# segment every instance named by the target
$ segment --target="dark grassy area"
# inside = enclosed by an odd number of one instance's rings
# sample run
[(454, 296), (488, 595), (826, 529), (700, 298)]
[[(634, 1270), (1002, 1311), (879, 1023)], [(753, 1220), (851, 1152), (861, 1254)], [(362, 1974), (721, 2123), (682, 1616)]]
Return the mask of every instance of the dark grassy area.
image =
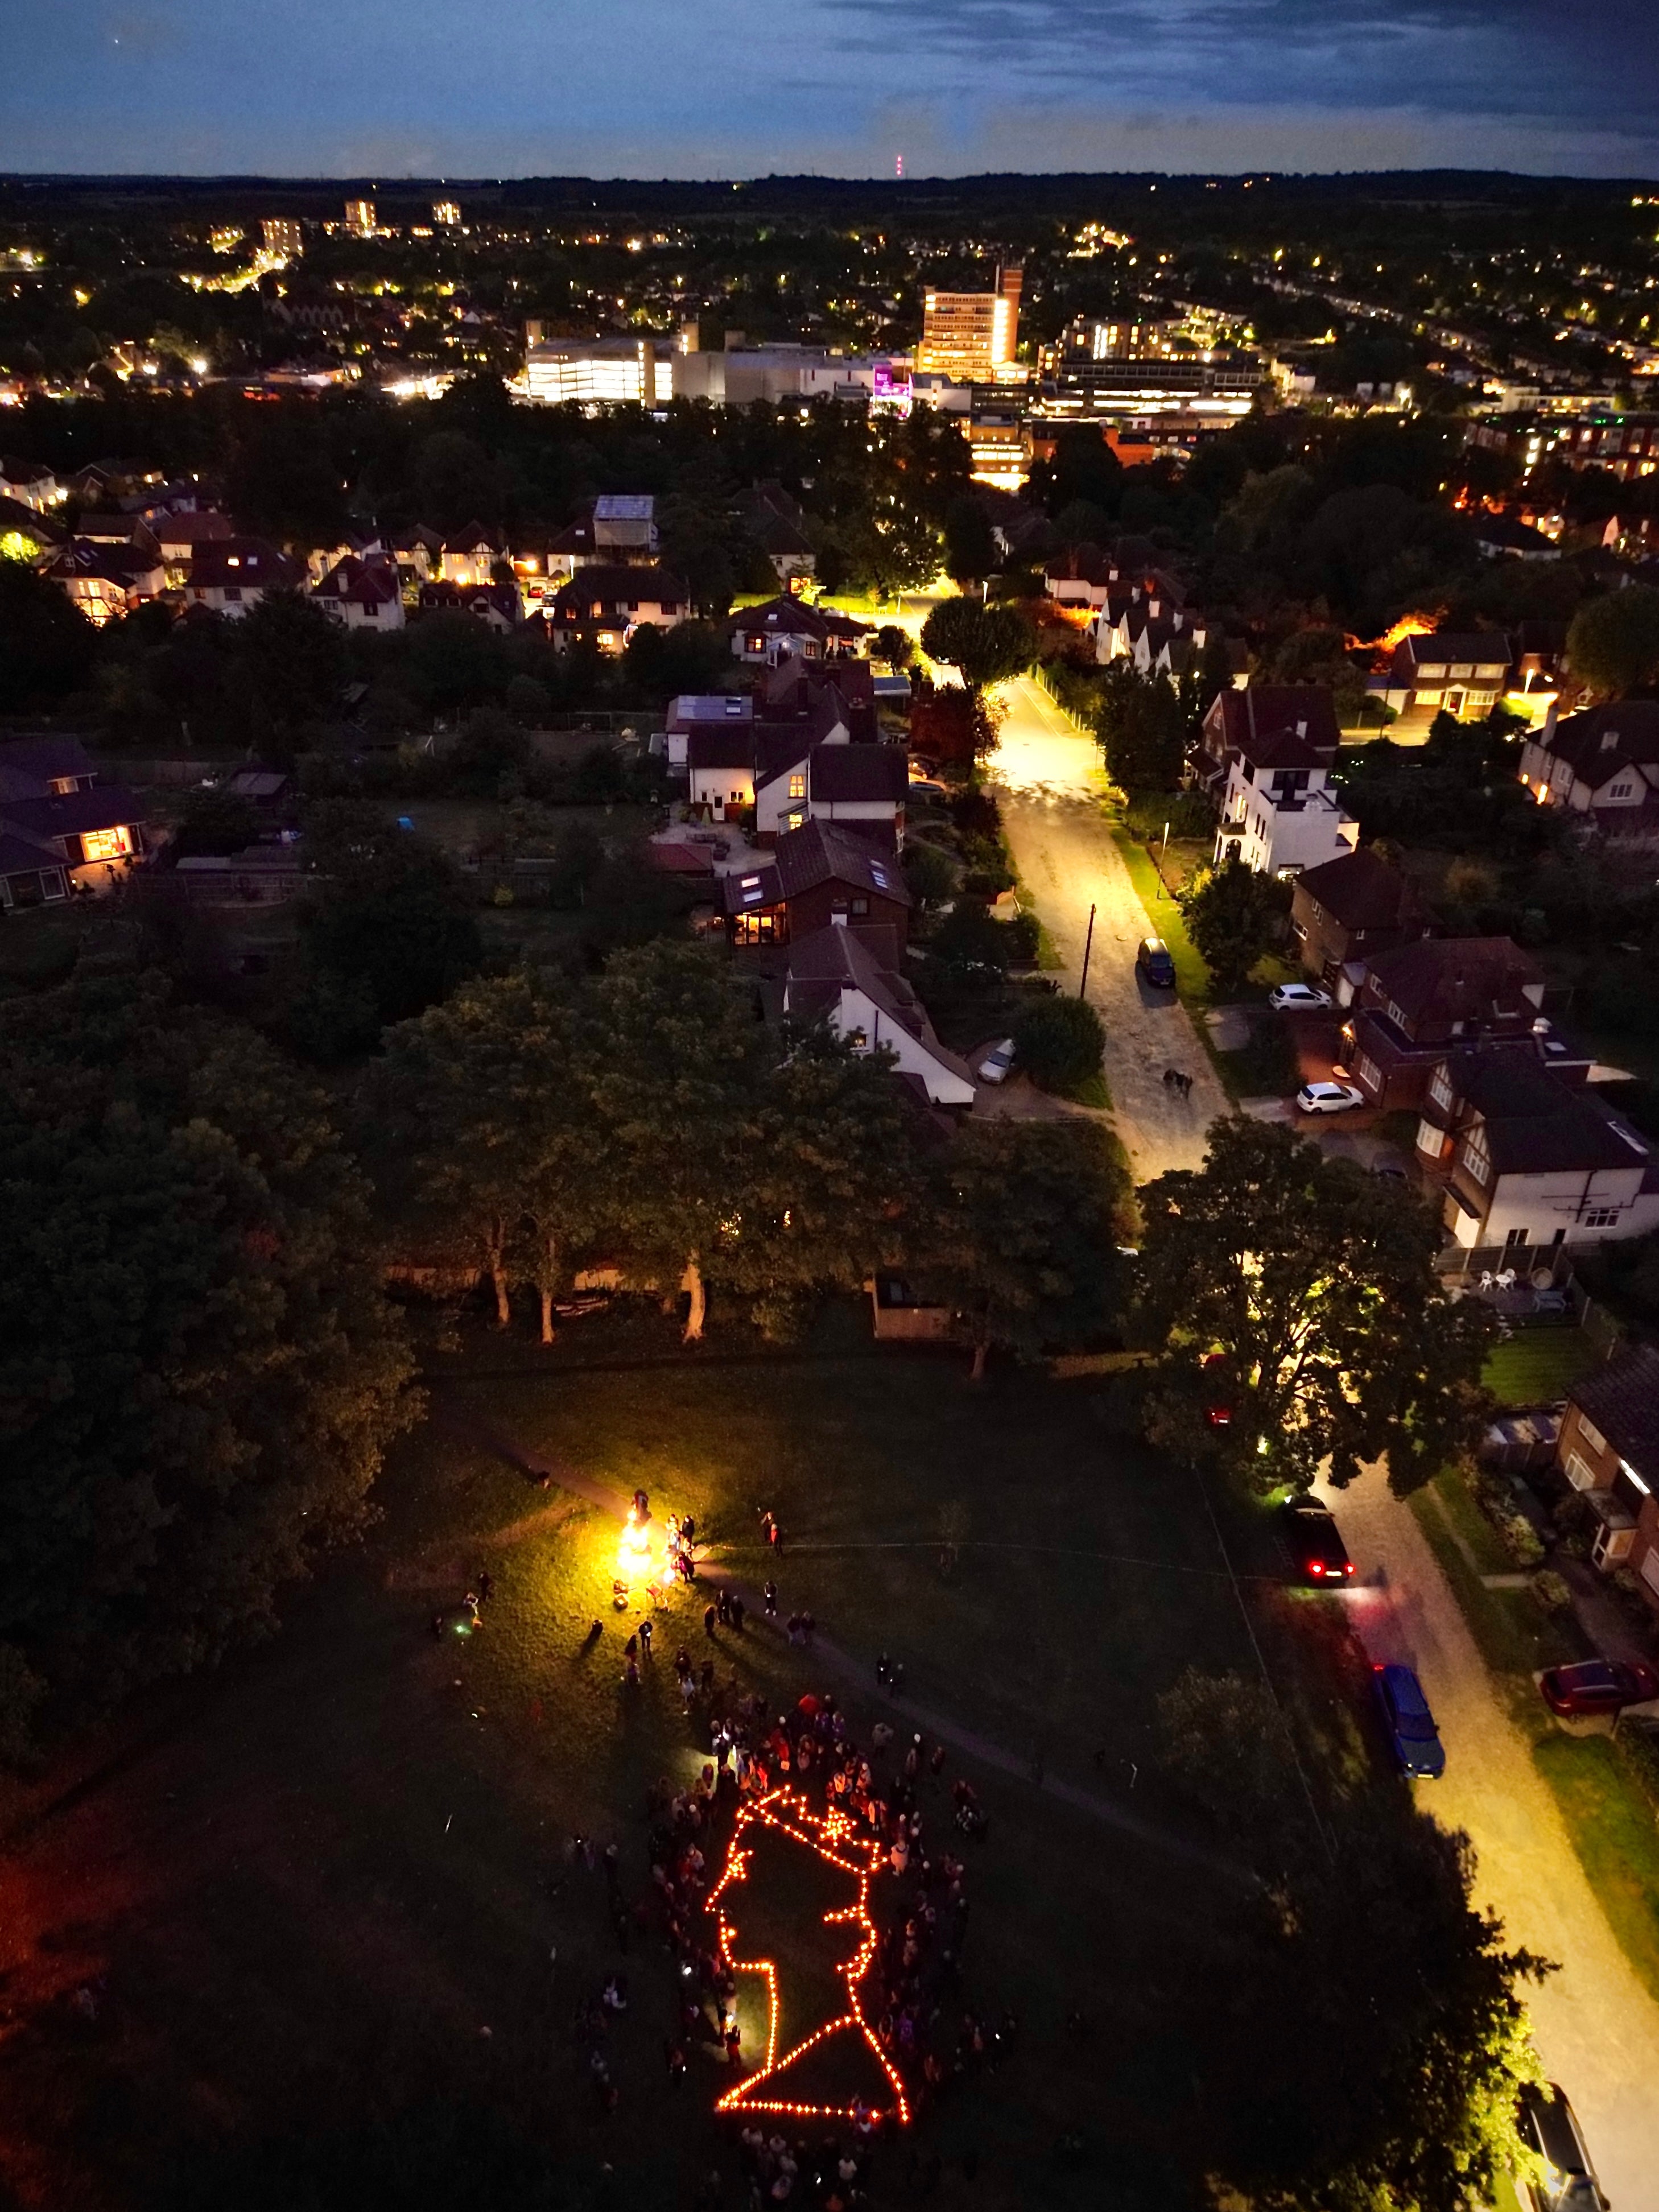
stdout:
[(1580, 1328), (1540, 1327), (1522, 1329), (1490, 1350), (1481, 1379), (1502, 1405), (1518, 1407), (1548, 1405), (1563, 1398), (1572, 1382), (1602, 1362), (1604, 1355)]
[(1252, 1017), (1249, 1042), (1235, 1052), (1214, 1051), (1213, 1059), (1231, 1097), (1237, 1098), (1287, 1096), (1297, 1088), (1299, 1073), (1292, 1034), (1283, 1020), (1265, 1012)]
[[(672, 2097), (661, 2063), (674, 1987), (669, 1957), (647, 1936), (619, 1958), (600, 1880), (563, 1856), (573, 1830), (619, 1843), (627, 1894), (645, 1889), (643, 1796), (655, 1776), (694, 1777), (704, 1749), (683, 1715), (668, 1662), (682, 1638), (702, 1657), (702, 1595), (676, 1599), (642, 1687), (622, 1682), (623, 1618), (611, 1610), (615, 1525), (435, 1422), (406, 1442), (380, 1487), (384, 1519), (367, 1544), (293, 1602), (282, 1635), (210, 1677), (159, 1693), (4, 1806), (8, 2038), (0, 2054), (1, 2170), (27, 2204), (77, 2212), (158, 2202), (175, 2158), (266, 2130), (318, 2130), (435, 2094), (482, 2098), (557, 2148), (582, 2192), (613, 2162), (627, 2203), (679, 2204), (712, 2162), (735, 2172), (708, 2053)], [(696, 1511), (721, 1557), (760, 1580), (759, 1508), (782, 1517), (784, 1610), (804, 1605), (860, 1662), (902, 1656), (917, 1701), (1179, 1838), (1196, 1831), (1157, 1772), (1157, 1696), (1188, 1665), (1249, 1671), (1256, 1662), (1203, 1495), (1127, 1433), (1114, 1382), (1001, 1373), (975, 1391), (958, 1360), (874, 1348), (861, 1310), (837, 1308), (801, 1354), (775, 1354), (730, 1328), (689, 1357), (654, 1311), (573, 1326), (552, 1352), (482, 1334), (440, 1363), (448, 1405), (667, 1510)], [(981, 1764), (971, 1771), (990, 1815), (989, 1838), (972, 1851), (967, 1994), (994, 2018), (1010, 2007), (1019, 2027), (1006, 2063), (927, 2119), (924, 2143), (945, 2160), (939, 2203), (1011, 2209), (1054, 2201), (1055, 2145), (1078, 2127), (1112, 2157), (1103, 2205), (1193, 2203), (1213, 2128), (1185, 2053), (1210, 2006), (1215, 1942), (1239, 1896), (1231, 1879)], [(1222, 1512), (1273, 1673), (1310, 1742), (1354, 1755), (1347, 1695), (1304, 1605), (1273, 1596), (1275, 1557), (1261, 1516)], [(781, 1702), (835, 1686), (863, 1731), (881, 1706), (775, 1636), (720, 1639), (719, 1672)], [(610, 2035), (618, 2113), (598, 2112), (572, 2014), (616, 1965), (630, 1970), (634, 2003)], [(430, 1631), (487, 1564), (499, 1585), (477, 1634)], [(956, 1754), (923, 1798), (932, 1832), (946, 1833)], [(888, 2152), (882, 2198), (902, 2197), (902, 2152)]]

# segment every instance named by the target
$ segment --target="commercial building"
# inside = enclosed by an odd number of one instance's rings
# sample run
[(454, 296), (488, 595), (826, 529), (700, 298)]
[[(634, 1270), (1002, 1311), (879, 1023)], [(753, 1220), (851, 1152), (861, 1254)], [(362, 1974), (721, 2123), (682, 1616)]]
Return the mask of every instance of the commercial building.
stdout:
[(302, 225), (297, 218), (267, 217), (261, 221), (261, 234), (266, 256), (288, 260), (298, 259), (304, 253)]
[(461, 211), (458, 204), (452, 201), (441, 201), (433, 204), (432, 214), (434, 224), (446, 228), (458, 228), (461, 222)]
[(525, 389), (530, 401), (544, 404), (603, 403), (652, 405), (666, 403), (674, 393), (673, 365), (665, 341), (649, 337), (597, 338), (546, 337), (538, 322), (528, 324)]
[(1023, 266), (1016, 264), (999, 266), (994, 290), (983, 293), (946, 291), (929, 287), (924, 294), (922, 337), (915, 363), (919, 373), (943, 375), (963, 383), (1024, 382), (1024, 372), (1016, 361), (1018, 307), (1023, 281)]

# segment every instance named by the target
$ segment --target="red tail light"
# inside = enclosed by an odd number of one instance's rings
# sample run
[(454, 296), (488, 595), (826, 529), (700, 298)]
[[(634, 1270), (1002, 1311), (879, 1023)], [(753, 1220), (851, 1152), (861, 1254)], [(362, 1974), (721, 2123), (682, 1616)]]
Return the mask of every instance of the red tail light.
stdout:
[(1343, 1570), (1344, 1574), (1351, 1576), (1354, 1571), (1353, 1563), (1351, 1561), (1345, 1563)]
[(1325, 1571), (1323, 1564), (1318, 1561), (1315, 1561), (1310, 1564), (1310, 1571), (1314, 1577), (1322, 1576)]

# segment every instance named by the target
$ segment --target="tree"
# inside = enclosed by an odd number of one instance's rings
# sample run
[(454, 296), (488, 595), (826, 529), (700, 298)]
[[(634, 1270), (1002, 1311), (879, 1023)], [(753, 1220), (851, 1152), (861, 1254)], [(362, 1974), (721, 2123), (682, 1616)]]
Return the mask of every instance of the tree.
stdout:
[(592, 1233), (599, 1217), (599, 1131), (582, 1089), (573, 1048), (574, 1014), (568, 995), (523, 971), (464, 985), (448, 1000), (388, 1033), (384, 1091), (420, 1197), (479, 1254), (493, 1289), (498, 1327), (508, 1326), (514, 1272), (529, 1272), (539, 1297), (541, 1341), (553, 1342), (552, 1298), (568, 1283), (569, 1251)]
[(343, 628), (319, 603), (293, 592), (267, 593), (242, 617), (234, 631), (234, 645), (253, 685), (255, 697), (265, 704), (277, 723), (289, 724), (325, 714), (334, 707), (350, 670), (349, 647)]
[(974, 599), (957, 598), (944, 600), (930, 611), (921, 632), (922, 649), (933, 659), (956, 667), (971, 694), (1022, 672), (1030, 666), (1036, 655), (1036, 638), (1028, 620), (1016, 605), (984, 605)]
[(1596, 695), (1607, 698), (1620, 698), (1659, 678), (1659, 591), (1647, 586), (1635, 585), (1586, 601), (1574, 615), (1567, 634), (1567, 662), (1574, 676)]
[(682, 1285), (690, 1292), (686, 1340), (701, 1339), (706, 1320), (706, 1269), (717, 1249), (740, 1236), (744, 1191), (759, 1129), (757, 1090), (769, 1048), (765, 1031), (749, 994), (711, 951), (689, 943), (663, 939), (614, 954), (583, 998), (577, 1040), (584, 1089), (604, 1133), (600, 1206), (605, 1222), (644, 1279)]
[[(1184, 2041), (1197, 2097), (1213, 2129), (1204, 2160), (1234, 2191), (1271, 2212), (1455, 2212), (1497, 2201), (1501, 2178), (1526, 2164), (1516, 2136), (1516, 2106), (1522, 2084), (1540, 2080), (1522, 1988), (1553, 1969), (1527, 1951), (1505, 1949), (1502, 1925), (1472, 1904), (1474, 1863), (1468, 1841), (1419, 1814), (1399, 1786), (1333, 1788), (1324, 1773), (1317, 1820), (1286, 1719), (1264, 1682), (1189, 1672), (1159, 1699), (1166, 1769), (1262, 1877), (1231, 1918), (1223, 1959), (1208, 1951), (1192, 1976)], [(1213, 2002), (1218, 1978), (1235, 1996), (1226, 2006)]]
[[(1393, 1486), (1402, 1493), (1425, 1480), (1473, 1440), (1486, 1409), (1478, 1382), (1491, 1330), (1488, 1316), (1473, 1302), (1449, 1304), (1432, 1267), (1441, 1237), (1431, 1212), (1284, 1127), (1238, 1117), (1214, 1123), (1203, 1169), (1168, 1172), (1142, 1190), (1141, 1291), (1146, 1316), (1166, 1352), (1150, 1419), (1152, 1436), (1191, 1460), (1213, 1455), (1263, 1488), (1286, 1482), (1305, 1488), (1323, 1467), (1339, 1487), (1386, 1454)], [(1231, 1407), (1231, 1424), (1217, 1427), (1207, 1416), (1220, 1398)]]
[(895, 673), (901, 672), (915, 659), (915, 642), (908, 631), (896, 623), (884, 623), (878, 627), (872, 641), (872, 651), (877, 658), (885, 662)]
[(1279, 939), (1291, 904), (1291, 885), (1252, 870), (1243, 861), (1234, 858), (1199, 875), (1176, 895), (1189, 936), (1208, 966), (1215, 989), (1224, 997), (1233, 997), (1244, 986), (1255, 965)]
[(301, 945), (312, 972), (323, 971), (365, 991), (379, 1024), (406, 1019), (436, 1001), (477, 967), (483, 954), (478, 924), (465, 888), (448, 856), (427, 841), (388, 823), (373, 810), (349, 801), (319, 801), (307, 812), (305, 835), (320, 885), (301, 923)]
[(1118, 661), (1105, 671), (1095, 713), (1095, 726), (1112, 780), (1131, 798), (1176, 790), (1179, 783), (1189, 737), (1187, 718), (1174, 689), (1158, 675), (1142, 676), (1126, 661)]
[(22, 561), (0, 556), (0, 713), (17, 713), (53, 703), (90, 677), (97, 647), (97, 634), (86, 617), (61, 591)]
[(323, 1099), (263, 1040), (204, 1010), (173, 1002), (163, 979), (101, 974), (0, 1008), (0, 1232), (10, 1260), (0, 1291), (0, 1641), (52, 1688), (106, 1698), (132, 1681), (212, 1662), (237, 1639), (270, 1627), (280, 1584), (302, 1573), (320, 1545), (358, 1530), (386, 1444), (414, 1414), (413, 1364), (399, 1319), (383, 1297), (364, 1182), (339, 1146)]
[(1036, 1121), (997, 1118), (964, 1122), (939, 1162), (934, 1218), (917, 1239), (921, 1275), (965, 1318), (973, 1350), (972, 1379), (981, 1380), (991, 1349), (1006, 1348), (1023, 1359), (1089, 1338), (1111, 1318), (1117, 1281), (1116, 1222), (1127, 1188), (1107, 1133), (1091, 1120)]
[(195, 854), (221, 855), (240, 852), (257, 839), (259, 825), (258, 811), (247, 798), (221, 787), (197, 788), (187, 795), (170, 848), (178, 858)]
[(902, 862), (906, 882), (913, 898), (923, 908), (939, 907), (955, 896), (959, 874), (955, 862), (940, 847), (911, 835), (907, 839)]
[(958, 586), (982, 581), (998, 568), (1000, 559), (994, 532), (981, 504), (971, 494), (963, 494), (951, 501), (945, 516), (945, 570)]
[(1101, 1072), (1103, 1060), (1104, 1030), (1096, 1009), (1080, 998), (1050, 996), (1035, 1001), (1013, 1025), (1017, 1063), (1040, 1087), (1051, 1091), (1074, 1091)]

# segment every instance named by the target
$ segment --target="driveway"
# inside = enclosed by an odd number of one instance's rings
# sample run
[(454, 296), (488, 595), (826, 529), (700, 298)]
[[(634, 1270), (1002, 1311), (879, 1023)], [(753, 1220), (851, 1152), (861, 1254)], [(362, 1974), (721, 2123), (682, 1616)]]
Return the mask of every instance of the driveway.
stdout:
[[(1133, 966), (1136, 945), (1152, 928), (1100, 809), (1106, 785), (1096, 744), (1079, 732), (1033, 682), (1024, 677), (997, 689), (1005, 717), (988, 775), (1000, 787), (1004, 823), (1017, 869), (1036, 902), (1063, 962), (1062, 987), (1077, 991), (1091, 904), (1097, 908), (1086, 994), (1106, 1025), (1105, 1074), (1114, 1103), (1113, 1121), (1139, 1183), (1170, 1169), (1200, 1166), (1207, 1127), (1231, 1108), (1187, 1012), (1171, 994), (1142, 984)], [(1168, 1067), (1176, 1067), (1193, 1078), (1192, 1095), (1183, 1101), (1161, 1080)]]
[(1659, 2006), (1636, 1977), (1604, 1917), (1552, 1796), (1484, 1664), (1455, 1597), (1410, 1510), (1390, 1495), (1380, 1470), (1370, 1471), (1348, 1492), (1330, 1496), (1358, 1571), (1349, 1600), (1360, 1638), (1374, 1660), (1404, 1660), (1419, 1670), (1447, 1749), (1447, 1771), (1440, 1782), (1417, 1785), (1419, 1802), (1445, 1825), (1467, 1830), (1477, 1850), (1476, 1897), (1503, 1919), (1509, 1940), (1557, 1961), (1561, 1970), (1529, 1995), (1538, 2049), (1549, 2077), (1562, 2083), (1578, 2113), (1615, 2212), (1659, 2212)]

